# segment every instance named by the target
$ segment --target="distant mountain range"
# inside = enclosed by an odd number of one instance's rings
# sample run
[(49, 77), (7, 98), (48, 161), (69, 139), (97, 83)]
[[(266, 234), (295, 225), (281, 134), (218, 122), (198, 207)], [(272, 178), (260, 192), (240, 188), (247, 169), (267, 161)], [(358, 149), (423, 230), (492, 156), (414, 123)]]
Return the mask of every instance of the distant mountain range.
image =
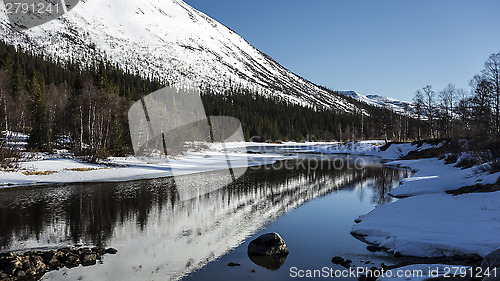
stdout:
[[(374, 107), (389, 109), (398, 114), (407, 115), (414, 118), (418, 118), (418, 113), (415, 104), (410, 102), (398, 100), (395, 99), (377, 95), (364, 95), (354, 91), (337, 91), (338, 94), (344, 96), (352, 98), (358, 101)], [(420, 120), (427, 120), (427, 114), (430, 112), (426, 106), (422, 106), (420, 114)], [(438, 106), (433, 108), (435, 118), (439, 118), (439, 114), (445, 114), (446, 110), (443, 108)], [(454, 118), (458, 118), (459, 116), (455, 108), (453, 112), (447, 112)]]
[(376, 95), (364, 95), (354, 91), (338, 91), (339, 94), (345, 96), (352, 98), (356, 100), (367, 104), (371, 106), (389, 109), (399, 114), (412, 114), (410, 115), (416, 114), (415, 104), (405, 101), (398, 100), (382, 96)]

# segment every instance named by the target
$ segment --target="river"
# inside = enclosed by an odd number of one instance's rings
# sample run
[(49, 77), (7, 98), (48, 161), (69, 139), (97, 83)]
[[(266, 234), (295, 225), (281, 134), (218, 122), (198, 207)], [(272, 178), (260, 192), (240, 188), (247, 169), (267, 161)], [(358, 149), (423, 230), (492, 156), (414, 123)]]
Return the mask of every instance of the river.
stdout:
[[(379, 266), (382, 262), (389, 264), (397, 261), (384, 252), (372, 253), (366, 250), (366, 245), (351, 236), (349, 232), (357, 217), (368, 212), (378, 205), (390, 203), (393, 199), (387, 194), (401, 179), (410, 175), (409, 171), (385, 167), (375, 158), (341, 155), (333, 156), (302, 154), (296, 158), (280, 161), (271, 165), (250, 168), (243, 177), (224, 188), (208, 192), (178, 190), (173, 178), (168, 178), (117, 183), (94, 183), (11, 188), (0, 190), (0, 252), (34, 249), (52, 249), (70, 245), (102, 246), (118, 248), (118, 254), (105, 256), (102, 262), (90, 267), (65, 268), (45, 274), (43, 280), (290, 280), (290, 268), (307, 269), (320, 269), (325, 266), (342, 269), (330, 261), (334, 255), (353, 260), (355, 266)], [(253, 261), (246, 255), (246, 247), (251, 240), (266, 232), (279, 232), (286, 242), (291, 254), (276, 263)], [(216, 172), (186, 175), (182, 186), (199, 186), (200, 182), (218, 177)], [(227, 267), (228, 262), (240, 263), (240, 267)]]

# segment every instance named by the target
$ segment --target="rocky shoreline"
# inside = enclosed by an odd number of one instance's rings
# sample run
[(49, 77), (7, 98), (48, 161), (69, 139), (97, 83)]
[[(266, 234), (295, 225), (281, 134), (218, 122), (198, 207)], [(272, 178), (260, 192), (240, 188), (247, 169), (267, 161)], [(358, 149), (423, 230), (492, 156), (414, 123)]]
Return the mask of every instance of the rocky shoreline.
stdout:
[(90, 266), (95, 265), (97, 261), (101, 261), (105, 254), (116, 254), (117, 250), (113, 248), (94, 247), (94, 248), (83, 247), (81, 248), (66, 247), (58, 250), (42, 251), (29, 251), (22, 254), (12, 253), (0, 253), (0, 280), (5, 281), (30, 280), (38, 280), (47, 272), (60, 269), (64, 267), (69, 268), (73, 268), (80, 265), (85, 266)]

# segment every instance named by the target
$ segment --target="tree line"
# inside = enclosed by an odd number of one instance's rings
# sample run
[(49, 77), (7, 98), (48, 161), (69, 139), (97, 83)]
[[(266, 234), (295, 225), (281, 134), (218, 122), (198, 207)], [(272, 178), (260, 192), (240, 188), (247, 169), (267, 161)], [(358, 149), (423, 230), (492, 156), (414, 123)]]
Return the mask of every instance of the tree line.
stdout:
[(159, 89), (163, 85), (158, 81), (152, 81), (141, 78), (135, 74), (121, 71), (118, 66), (97, 60), (85, 68), (73, 62), (63, 64), (39, 55), (24, 51), (20, 48), (0, 42), (0, 118), (2, 131), (11, 131), (29, 134), (28, 150), (49, 151), (56, 148), (67, 148), (80, 155), (102, 156), (111, 155), (122, 155), (130, 152), (130, 137), (128, 132), (127, 111), (131, 104), (146, 93)]
[(440, 91), (435, 91), (430, 84), (415, 92), (414, 102), (418, 117), (418, 139), (427, 139), (446, 138), (453, 139), (462, 138), (471, 139), (487, 143), (498, 143), (500, 139), (500, 52), (491, 55), (485, 62), (483, 70), (469, 81), (470, 90), (456, 88), (453, 84), (450, 84)]
[[(415, 139), (416, 135), (415, 127), (418, 121), (409, 115), (403, 116), (390, 109), (371, 106), (351, 98), (342, 96), (355, 106), (355, 111), (349, 113), (329, 108), (313, 108), (289, 103), (278, 96), (269, 96), (261, 95), (243, 87), (230, 84), (222, 94), (208, 88), (202, 91), (202, 99), (208, 115), (220, 115), (237, 117), (242, 123), (246, 139), (256, 141), (338, 141), (343, 142), (368, 139), (403, 140)], [(340, 95), (335, 91), (322, 87), (332, 95)]]

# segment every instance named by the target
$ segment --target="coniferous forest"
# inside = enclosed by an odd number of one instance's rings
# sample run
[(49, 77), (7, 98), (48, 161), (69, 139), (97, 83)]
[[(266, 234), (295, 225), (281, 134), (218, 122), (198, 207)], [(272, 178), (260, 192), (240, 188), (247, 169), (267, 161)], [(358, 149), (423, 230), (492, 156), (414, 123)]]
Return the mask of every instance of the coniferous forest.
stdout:
[[(168, 82), (153, 81), (141, 78), (138, 74), (120, 70), (118, 66), (97, 60), (84, 69), (75, 62), (62, 63), (24, 51), (19, 48), (0, 43), (0, 130), (29, 134), (28, 149), (35, 151), (50, 151), (57, 148), (66, 148), (78, 155), (91, 155), (95, 157), (115, 156), (133, 153), (128, 130), (127, 111), (131, 105), (142, 97), (168, 84)], [(292, 104), (275, 97), (265, 97), (241, 86), (230, 83), (223, 95), (207, 87), (202, 87), (202, 98), (207, 115), (220, 115), (237, 117), (242, 123), (246, 141), (347, 141), (369, 139), (379, 139), (397, 141), (410, 141), (422, 139), (472, 137), (481, 134), (494, 138), (499, 134), (499, 79), (500, 53), (491, 56), (484, 71), (471, 81), (472, 96), (467, 91), (455, 89), (452, 85), (436, 95), (430, 86), (417, 91), (415, 100), (416, 112), (399, 114), (385, 108), (373, 107), (350, 98), (345, 99), (361, 108), (358, 112), (348, 113), (327, 109), (314, 109)], [(334, 91), (328, 90), (333, 96), (338, 94)]]

